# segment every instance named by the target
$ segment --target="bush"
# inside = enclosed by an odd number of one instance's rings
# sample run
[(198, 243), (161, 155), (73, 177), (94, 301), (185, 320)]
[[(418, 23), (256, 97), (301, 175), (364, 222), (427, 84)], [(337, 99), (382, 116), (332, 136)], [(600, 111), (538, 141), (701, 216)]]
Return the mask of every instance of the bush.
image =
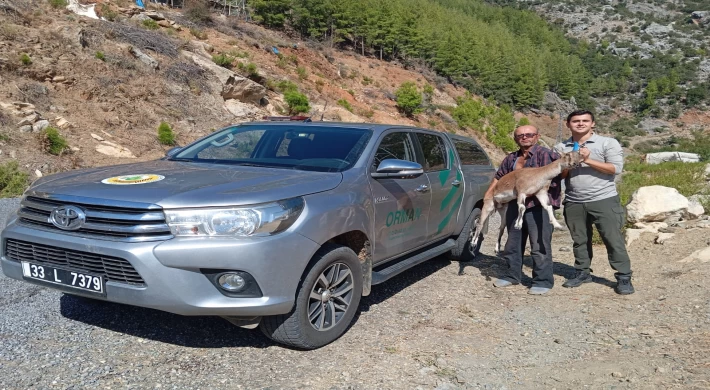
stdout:
[(301, 66), (297, 67), (297, 72), (299, 79), (303, 80), (307, 78), (308, 75), (306, 69), (303, 67), (299, 67)]
[(49, 153), (55, 155), (59, 155), (67, 149), (68, 149), (68, 145), (64, 137), (61, 136), (56, 128), (52, 127), (48, 127), (41, 133), (40, 137), (42, 138), (43, 149)]
[(171, 127), (169, 124), (163, 121), (160, 124), (158, 128), (158, 137), (159, 141), (162, 145), (166, 145), (170, 146), (175, 144), (175, 137)]
[(102, 61), (105, 61), (105, 56), (103, 52), (99, 51), (98, 50), (95, 54), (95, 58), (96, 58)]
[(221, 54), (217, 55), (213, 55), (212, 57), (212, 61), (216, 64), (222, 67), (227, 68), (231, 68), (231, 65), (234, 60), (234, 58), (225, 54)]
[(185, 10), (184, 15), (191, 21), (195, 23), (205, 25), (209, 25), (213, 22), (209, 8), (205, 2), (190, 2), (194, 4)]
[(353, 109), (349, 102), (347, 100), (343, 99), (339, 99), (337, 102), (338, 105), (342, 107), (351, 112), (353, 111)]
[(290, 81), (286, 80), (280, 80), (276, 85), (277, 89), (282, 92), (293, 91), (297, 91), (298, 89), (297, 85), (294, 83)]
[(21, 61), (23, 65), (27, 66), (32, 64), (32, 61), (28, 54), (24, 53), (23, 52), (20, 56), (20, 61)]
[(68, 4), (67, 0), (49, 0), (49, 4), (54, 8), (65, 8)]
[(0, 166), (0, 197), (4, 198), (21, 196), (28, 184), (29, 174), (19, 171), (19, 166), (17, 161), (12, 160)]
[(201, 40), (204, 40), (208, 38), (207, 33), (199, 29), (195, 28), (190, 28), (190, 33), (197, 38)]
[(289, 90), (284, 93), (284, 99), (287, 104), (289, 108), (289, 114), (307, 113), (310, 109), (308, 98), (303, 94), (300, 93), (296, 90)]
[(151, 19), (147, 19), (142, 21), (142, 25), (146, 28), (150, 30), (155, 30), (159, 29), (159, 26), (155, 20)]
[(416, 85), (412, 82), (404, 82), (395, 93), (397, 106), (405, 115), (410, 116), (416, 113), (420, 112), (420, 107), (423, 101), (421, 93), (417, 89)]

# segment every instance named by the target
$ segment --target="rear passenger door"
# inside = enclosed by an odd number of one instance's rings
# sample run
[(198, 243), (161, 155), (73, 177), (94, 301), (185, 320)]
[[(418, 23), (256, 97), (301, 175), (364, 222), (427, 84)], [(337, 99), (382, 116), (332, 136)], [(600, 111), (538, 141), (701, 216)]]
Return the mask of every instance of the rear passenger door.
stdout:
[(444, 137), (436, 133), (422, 132), (416, 132), (415, 134), (420, 147), (423, 159), (423, 167), (430, 184), (431, 202), (428, 225), (428, 242), (452, 235), (455, 224), (450, 222), (455, 222), (457, 213), (462, 200), (463, 190), (461, 173), (452, 148)]
[[(373, 262), (377, 262), (391, 258), (404, 252), (423, 245), (427, 239), (427, 221), (431, 196), (427, 175), (423, 174), (419, 177), (398, 179), (390, 178), (369, 178), (373, 196), (375, 215), (374, 231), (375, 235), (373, 246)], [(388, 159), (397, 159), (415, 162), (420, 162), (417, 156), (416, 141), (410, 132), (398, 130), (385, 133), (381, 136), (376, 152), (371, 158), (368, 174), (374, 172), (382, 161)]]

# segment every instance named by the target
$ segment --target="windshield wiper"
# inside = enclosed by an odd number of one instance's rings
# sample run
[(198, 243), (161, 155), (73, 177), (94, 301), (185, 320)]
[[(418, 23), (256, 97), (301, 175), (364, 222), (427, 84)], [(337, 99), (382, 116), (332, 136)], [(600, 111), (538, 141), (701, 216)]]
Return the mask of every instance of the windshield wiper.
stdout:
[(186, 158), (170, 158), (167, 160), (171, 161), (188, 162), (194, 162), (197, 160)]

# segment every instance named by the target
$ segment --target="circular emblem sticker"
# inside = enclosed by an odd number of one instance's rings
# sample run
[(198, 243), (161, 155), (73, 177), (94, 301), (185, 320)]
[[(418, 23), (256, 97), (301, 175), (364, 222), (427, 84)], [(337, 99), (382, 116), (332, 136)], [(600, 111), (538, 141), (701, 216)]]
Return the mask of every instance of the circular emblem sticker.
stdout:
[(118, 185), (126, 185), (143, 184), (160, 181), (164, 179), (164, 176), (160, 175), (152, 174), (137, 174), (133, 175), (129, 175), (119, 176), (108, 178), (101, 181), (105, 184)]

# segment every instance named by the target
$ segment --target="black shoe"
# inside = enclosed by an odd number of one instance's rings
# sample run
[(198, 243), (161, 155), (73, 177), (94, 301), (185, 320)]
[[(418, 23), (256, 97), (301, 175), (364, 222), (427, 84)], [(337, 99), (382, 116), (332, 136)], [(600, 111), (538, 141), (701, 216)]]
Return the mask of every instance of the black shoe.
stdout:
[(617, 284), (614, 290), (617, 294), (626, 295), (633, 294), (635, 291), (633, 286), (631, 282), (631, 275), (615, 275), (617, 280)]
[(592, 282), (592, 278), (590, 274), (582, 271), (576, 271), (575, 277), (566, 281), (563, 285), (563, 287), (571, 288), (578, 287), (583, 284)]

